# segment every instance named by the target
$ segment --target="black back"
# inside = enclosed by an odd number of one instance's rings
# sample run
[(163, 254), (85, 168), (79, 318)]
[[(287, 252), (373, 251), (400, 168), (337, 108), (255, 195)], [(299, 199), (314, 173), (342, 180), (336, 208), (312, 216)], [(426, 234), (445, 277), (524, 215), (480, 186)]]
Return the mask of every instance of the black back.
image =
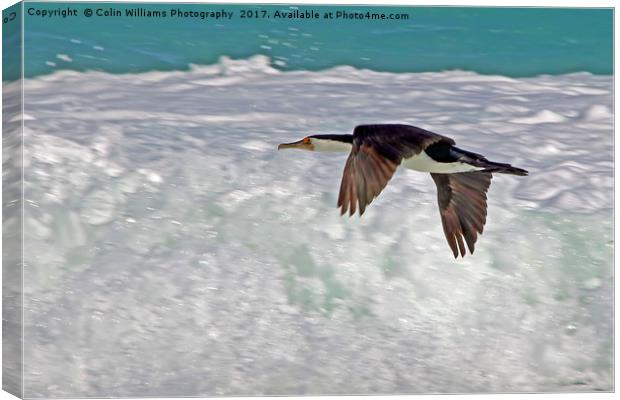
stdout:
[(453, 145), (454, 141), (447, 137), (413, 126), (401, 124), (377, 124), (375, 125), (361, 125), (356, 127), (353, 134), (353, 142), (354, 148), (364, 145), (373, 147), (380, 155), (394, 162), (399, 163), (403, 158), (407, 158), (414, 154), (418, 154), (434, 143), (443, 142), (449, 145)]

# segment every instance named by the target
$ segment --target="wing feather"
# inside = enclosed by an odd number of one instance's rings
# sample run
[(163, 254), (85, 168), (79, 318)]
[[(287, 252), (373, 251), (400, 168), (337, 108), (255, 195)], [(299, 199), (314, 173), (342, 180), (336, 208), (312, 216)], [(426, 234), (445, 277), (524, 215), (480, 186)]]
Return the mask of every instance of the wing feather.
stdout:
[[(353, 135), (352, 148), (344, 168), (338, 200), (338, 205), (343, 215), (348, 212), (352, 216), (358, 209), (361, 216), (365, 211), (367, 206), (380, 194), (394, 174), (403, 159), (418, 154), (432, 144), (442, 142), (452, 145), (456, 144), (452, 139), (418, 128), (406, 125), (362, 125), (355, 128)], [(452, 174), (431, 174), (438, 191), (438, 202), (444, 233), (455, 258), (460, 255), (465, 256), (467, 249), (473, 254), (478, 235), (482, 233), (486, 222), (487, 208), (487, 200), (486, 193), (490, 185), (492, 175), (488, 172), (464, 172)]]
[(356, 153), (354, 149), (349, 156), (344, 169), (339, 198), (338, 206), (341, 207), (341, 214), (345, 214), (348, 210), (350, 215), (353, 215), (358, 208), (361, 216), (365, 212), (366, 206), (372, 202), (381, 192), (396, 171), (397, 164), (376, 154), (375, 148), (368, 146), (361, 146)]
[(488, 172), (476, 172), (452, 173), (450, 174), (431, 174), (438, 191), (438, 202), (444, 233), (455, 258), (460, 254), (462, 257), (467, 253), (463, 240), (464, 238), (469, 252), (473, 254), (478, 235), (482, 233), (486, 220), (487, 198), (486, 193), (490, 185), (492, 174)]
[(394, 174), (403, 159), (419, 153), (431, 144), (441, 141), (451, 144), (455, 144), (452, 139), (413, 126), (392, 124), (384, 124), (382, 125), (361, 125), (355, 128), (353, 135), (352, 148), (344, 168), (338, 200), (342, 215), (348, 212), (352, 216), (358, 209), (361, 216), (365, 211), (367, 206), (380, 194)]

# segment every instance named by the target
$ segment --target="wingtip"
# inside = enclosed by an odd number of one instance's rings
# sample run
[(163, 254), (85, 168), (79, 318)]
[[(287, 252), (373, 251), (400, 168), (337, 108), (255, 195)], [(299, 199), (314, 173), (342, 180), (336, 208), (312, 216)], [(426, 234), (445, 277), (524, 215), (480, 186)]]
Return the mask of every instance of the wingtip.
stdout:
[(451, 248), (454, 258), (457, 259), (459, 255), (458, 249), (454, 248)]

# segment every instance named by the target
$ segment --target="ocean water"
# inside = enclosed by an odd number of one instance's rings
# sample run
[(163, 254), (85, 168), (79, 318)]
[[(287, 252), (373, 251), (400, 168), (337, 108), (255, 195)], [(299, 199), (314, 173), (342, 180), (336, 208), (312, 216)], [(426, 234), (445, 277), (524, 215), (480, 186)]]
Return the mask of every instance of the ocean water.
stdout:
[[(141, 72), (155, 70), (187, 70), (191, 64), (204, 65), (214, 64), (223, 56), (244, 59), (258, 54), (270, 57), (272, 67), (282, 71), (299, 70), (319, 70), (341, 65), (387, 72), (421, 72), (455, 70), (519, 77), (576, 72), (588, 72), (608, 75), (612, 73), (612, 9), (606, 9), (385, 7), (220, 5), (161, 5), (98, 3), (94, 5), (70, 4), (78, 13), (77, 17), (57, 18), (30, 16), (28, 9), (38, 10), (64, 8), (62, 3), (49, 4), (28, 2), (26, 6), (25, 35), (26, 62), (25, 73), (29, 77), (66, 69), (81, 71), (98, 70), (114, 73)], [(273, 17), (275, 11), (311, 11), (324, 15), (327, 11), (366, 12), (407, 15), (408, 19), (392, 20), (326, 19), (284, 19)], [(233, 13), (232, 19), (175, 18), (171, 16), (171, 9), (186, 11), (227, 11)], [(167, 12), (166, 18), (127, 17), (127, 10)], [(264, 12), (272, 18), (240, 18), (245, 10), (262, 16)], [(90, 19), (83, 16), (85, 8), (91, 8), (95, 14)], [(104, 13), (113, 14), (117, 12), (122, 16), (97, 16)]]
[[(346, 23), (343, 30), (322, 22), (258, 21), (191, 21), (178, 24), (139, 19), (66, 19), (65, 27), (28, 18), (24, 116), (25, 214), (24, 380), (28, 397), (179, 396), (591, 391), (613, 391), (613, 79), (610, 62), (609, 10), (415, 9), (408, 23)], [(405, 122), (452, 137), (460, 147), (530, 170), (530, 177), (494, 176), (489, 193), (488, 221), (473, 254), (454, 261), (441, 229), (434, 184), (427, 174), (399, 171), (362, 218), (341, 217), (335, 204), (346, 155), (276, 150), (277, 144), (319, 133), (349, 133), (357, 123)], [(21, 92), (19, 81), (3, 84), (5, 133), (19, 139), (20, 119), (8, 117)], [(22, 160), (4, 146), (3, 169), (16, 171)], [(4, 226), (19, 226), (19, 218), (6, 209)], [(19, 193), (19, 180), (4, 186)]]

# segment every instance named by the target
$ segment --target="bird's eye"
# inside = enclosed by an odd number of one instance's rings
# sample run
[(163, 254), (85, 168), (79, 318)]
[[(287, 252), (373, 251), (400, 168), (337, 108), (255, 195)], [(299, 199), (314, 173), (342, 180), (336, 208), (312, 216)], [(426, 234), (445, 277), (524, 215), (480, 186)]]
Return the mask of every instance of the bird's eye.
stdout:
[(307, 137), (303, 139), (303, 143), (306, 144), (310, 144), (311, 141), (310, 138)]

